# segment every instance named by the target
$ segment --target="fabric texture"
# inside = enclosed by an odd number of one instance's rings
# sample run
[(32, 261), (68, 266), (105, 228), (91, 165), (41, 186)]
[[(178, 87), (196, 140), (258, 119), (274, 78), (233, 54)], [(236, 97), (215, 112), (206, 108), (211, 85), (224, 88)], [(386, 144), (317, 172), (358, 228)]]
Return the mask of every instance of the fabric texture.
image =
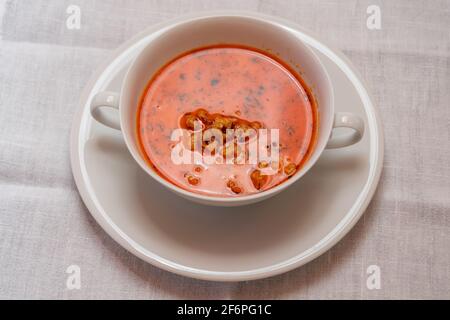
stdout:
[[(0, 299), (98, 299), (134, 299), (204, 298), (235, 299), (363, 299), (450, 298), (450, 1), (364, 1), (263, 0), (231, 1), (57, 0), (0, 0)], [(95, 222), (81, 201), (72, 177), (69, 159), (69, 135), (72, 118), (81, 92), (96, 67), (109, 56), (114, 49), (145, 27), (188, 12), (220, 9), (239, 9), (261, 12), (289, 19), (312, 31), (347, 55), (360, 72), (373, 96), (383, 122), (385, 137), (385, 157), (383, 173), (375, 196), (364, 216), (346, 237), (328, 252), (307, 265), (283, 275), (264, 280), (236, 283), (217, 283), (189, 279), (160, 270), (136, 258), (113, 241)], [(74, 3), (81, 8), (81, 30), (70, 30), (66, 28), (67, 8)], [(81, 290), (68, 290), (66, 268), (74, 263), (81, 268)], [(381, 30), (368, 30), (366, 8), (376, 4), (381, 10)], [(368, 290), (366, 267), (377, 264), (381, 271), (381, 289)]]

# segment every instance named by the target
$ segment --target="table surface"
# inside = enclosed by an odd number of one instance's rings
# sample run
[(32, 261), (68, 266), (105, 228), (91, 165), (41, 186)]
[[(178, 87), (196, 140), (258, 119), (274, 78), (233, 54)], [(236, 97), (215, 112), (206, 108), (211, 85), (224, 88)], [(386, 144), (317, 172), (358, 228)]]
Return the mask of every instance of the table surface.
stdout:
[[(97, 299), (101, 298), (144, 299), (208, 298), (231, 299), (363, 299), (450, 298), (450, 9), (450, 1), (326, 1), (234, 0), (220, 1), (68, 0), (0, 0), (0, 298), (5, 299)], [(385, 135), (385, 154), (384, 167), (378, 190), (363, 218), (341, 242), (313, 262), (286, 274), (263, 280), (235, 283), (221, 283), (193, 280), (162, 271), (138, 259), (114, 242), (95, 222), (83, 204), (72, 177), (69, 159), (69, 135), (71, 122), (81, 91), (97, 66), (111, 55), (114, 49), (147, 26), (190, 12), (221, 9), (239, 9), (260, 12), (289, 19), (314, 32), (331, 45), (342, 50), (355, 65), (368, 85), (382, 118)], [(81, 8), (81, 30), (70, 30), (66, 27), (67, 9), (73, 3)], [(67, 267), (78, 264), (81, 272), (81, 289), (72, 291), (67, 288)], [(367, 29), (367, 7), (375, 4), (381, 9), (381, 30)], [(371, 265), (379, 265), (381, 289), (367, 289), (367, 268)]]

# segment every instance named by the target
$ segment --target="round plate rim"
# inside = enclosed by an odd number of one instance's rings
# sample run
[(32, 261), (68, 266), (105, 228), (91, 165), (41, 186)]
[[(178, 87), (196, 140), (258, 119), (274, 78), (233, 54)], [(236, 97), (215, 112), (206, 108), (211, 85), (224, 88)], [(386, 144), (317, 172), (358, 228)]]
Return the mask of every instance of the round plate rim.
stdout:
[[(281, 18), (258, 13), (241, 11), (215, 11), (184, 15), (150, 27), (135, 36), (116, 49), (109, 59), (102, 64), (92, 76), (82, 92), (78, 107), (73, 120), (70, 137), (70, 156), (72, 171), (77, 188), (84, 203), (93, 217), (107, 233), (118, 243), (134, 255), (155, 266), (170, 272), (197, 279), (215, 281), (243, 281), (254, 280), (273, 276), (290, 271), (303, 265), (316, 258), (328, 250), (343, 238), (357, 222), (366, 209), (374, 194), (381, 175), (384, 152), (384, 144), (382, 128), (379, 115), (365, 86), (359, 74), (348, 59), (336, 49), (332, 49), (321, 41), (315, 35), (292, 22)], [(161, 257), (147, 250), (133, 240), (116, 225), (103, 210), (100, 203), (95, 197), (86, 172), (82, 165), (84, 161), (84, 152), (80, 137), (82, 126), (82, 119), (85, 112), (85, 106), (98, 80), (110, 65), (127, 52), (137, 42), (165, 27), (188, 20), (214, 16), (226, 16), (245, 16), (268, 20), (302, 34), (302, 39), (319, 50), (337, 64), (346, 74), (355, 87), (363, 101), (371, 132), (370, 141), (371, 150), (369, 175), (365, 185), (352, 207), (342, 220), (335, 226), (333, 230), (312, 247), (285, 261), (274, 265), (252, 270), (227, 272), (206, 270), (188, 267)]]

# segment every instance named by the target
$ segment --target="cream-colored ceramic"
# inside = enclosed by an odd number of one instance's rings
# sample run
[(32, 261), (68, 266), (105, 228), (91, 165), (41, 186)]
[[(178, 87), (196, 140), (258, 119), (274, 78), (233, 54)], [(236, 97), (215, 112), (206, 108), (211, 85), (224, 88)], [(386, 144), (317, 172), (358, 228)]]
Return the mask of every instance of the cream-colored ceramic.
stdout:
[[(251, 13), (235, 13), (241, 15), (256, 17), (278, 24), (309, 45), (324, 65), (333, 84), (336, 112), (347, 111), (360, 116), (365, 122), (365, 135), (359, 143), (343, 149), (325, 150), (313, 168), (288, 189), (276, 196), (256, 204), (231, 208), (205, 206), (191, 202), (175, 195), (145, 173), (130, 154), (120, 132), (106, 127), (93, 120), (90, 113), (90, 103), (95, 94), (102, 91), (120, 91), (126, 71), (138, 53), (162, 31), (174, 24), (198, 17), (194, 15), (177, 19), (149, 29), (119, 48), (113, 57), (95, 75), (86, 87), (73, 123), (71, 138), (71, 161), (74, 178), (84, 202), (94, 218), (112, 238), (136, 256), (160, 268), (183, 275), (201, 279), (221, 281), (237, 281), (263, 278), (289, 271), (310, 261), (326, 251), (343, 237), (358, 220), (366, 208), (375, 191), (382, 168), (383, 144), (380, 120), (364, 85), (349, 62), (338, 52), (329, 48), (306, 31), (287, 21)], [(216, 16), (224, 13), (209, 13), (202, 16)]]
[[(267, 19), (256, 17), (228, 15), (198, 17), (173, 24), (150, 41), (131, 64), (125, 76), (119, 93), (109, 91), (97, 93), (92, 99), (91, 108), (93, 117), (112, 128), (121, 130), (130, 153), (143, 170), (159, 183), (183, 197), (203, 204), (221, 206), (233, 206), (246, 205), (267, 199), (294, 184), (314, 165), (327, 145), (331, 148), (345, 147), (360, 141), (364, 131), (364, 124), (360, 117), (349, 112), (340, 112), (335, 114), (334, 91), (327, 72), (320, 61), (310, 48), (291, 32), (282, 26)], [(294, 69), (299, 63), (302, 76), (311, 88), (318, 103), (319, 114), (318, 135), (315, 149), (307, 163), (289, 180), (265, 192), (239, 197), (215, 197), (189, 192), (165, 180), (150, 167), (141, 153), (137, 139), (136, 120), (140, 97), (154, 74), (169, 61), (181, 54), (197, 48), (216, 44), (239, 44), (273, 52), (286, 62), (291, 62)], [(351, 128), (350, 132), (337, 138), (329, 139), (333, 126)], [(111, 120), (105, 110), (105, 105), (119, 110), (120, 122)], [(341, 108), (348, 111), (347, 105)]]

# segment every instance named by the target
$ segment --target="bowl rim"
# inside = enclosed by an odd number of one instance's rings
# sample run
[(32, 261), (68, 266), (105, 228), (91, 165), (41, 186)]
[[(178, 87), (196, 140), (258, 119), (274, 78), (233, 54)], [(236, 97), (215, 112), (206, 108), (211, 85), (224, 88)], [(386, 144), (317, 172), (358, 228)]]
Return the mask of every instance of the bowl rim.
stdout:
[[(185, 189), (172, 183), (161, 176), (149, 167), (148, 163), (144, 160), (140, 150), (136, 152), (130, 138), (126, 133), (122, 119), (127, 116), (127, 108), (120, 108), (120, 122), (122, 134), (128, 149), (132, 155), (134, 159), (146, 173), (166, 188), (180, 196), (192, 201), (213, 206), (239, 206), (254, 203), (265, 200), (283, 191), (301, 179), (316, 163), (325, 149), (326, 145), (326, 141), (319, 146), (316, 144), (310, 157), (302, 167), (293, 176), (279, 184), (269, 189), (259, 192), (251, 194), (239, 196), (216, 196), (199, 193)], [(262, 17), (243, 15), (234, 15), (224, 13), (220, 15), (203, 15), (172, 24), (151, 41), (152, 42), (159, 39), (171, 30), (200, 21), (207, 20), (214, 20), (226, 18), (234, 18), (247, 20), (268, 25), (288, 34), (293, 33), (280, 24)], [(328, 87), (329, 103), (329, 107), (328, 112), (333, 115), (328, 119), (329, 121), (323, 124), (325, 128), (322, 134), (327, 137), (330, 137), (332, 129), (335, 109), (334, 100), (334, 92), (332, 83), (329, 74), (321, 61), (311, 48), (300, 39), (296, 37), (297, 44), (315, 61), (316, 67), (323, 75)], [(126, 73), (124, 79), (124, 84), (128, 83), (130, 78), (138, 65), (139, 60), (142, 58), (141, 53), (150, 46), (151, 42), (141, 49), (137, 57), (133, 60)], [(122, 85), (120, 96), (120, 105), (123, 105), (125, 96), (124, 91), (126, 86)], [(317, 137), (317, 141), (322, 140)]]

